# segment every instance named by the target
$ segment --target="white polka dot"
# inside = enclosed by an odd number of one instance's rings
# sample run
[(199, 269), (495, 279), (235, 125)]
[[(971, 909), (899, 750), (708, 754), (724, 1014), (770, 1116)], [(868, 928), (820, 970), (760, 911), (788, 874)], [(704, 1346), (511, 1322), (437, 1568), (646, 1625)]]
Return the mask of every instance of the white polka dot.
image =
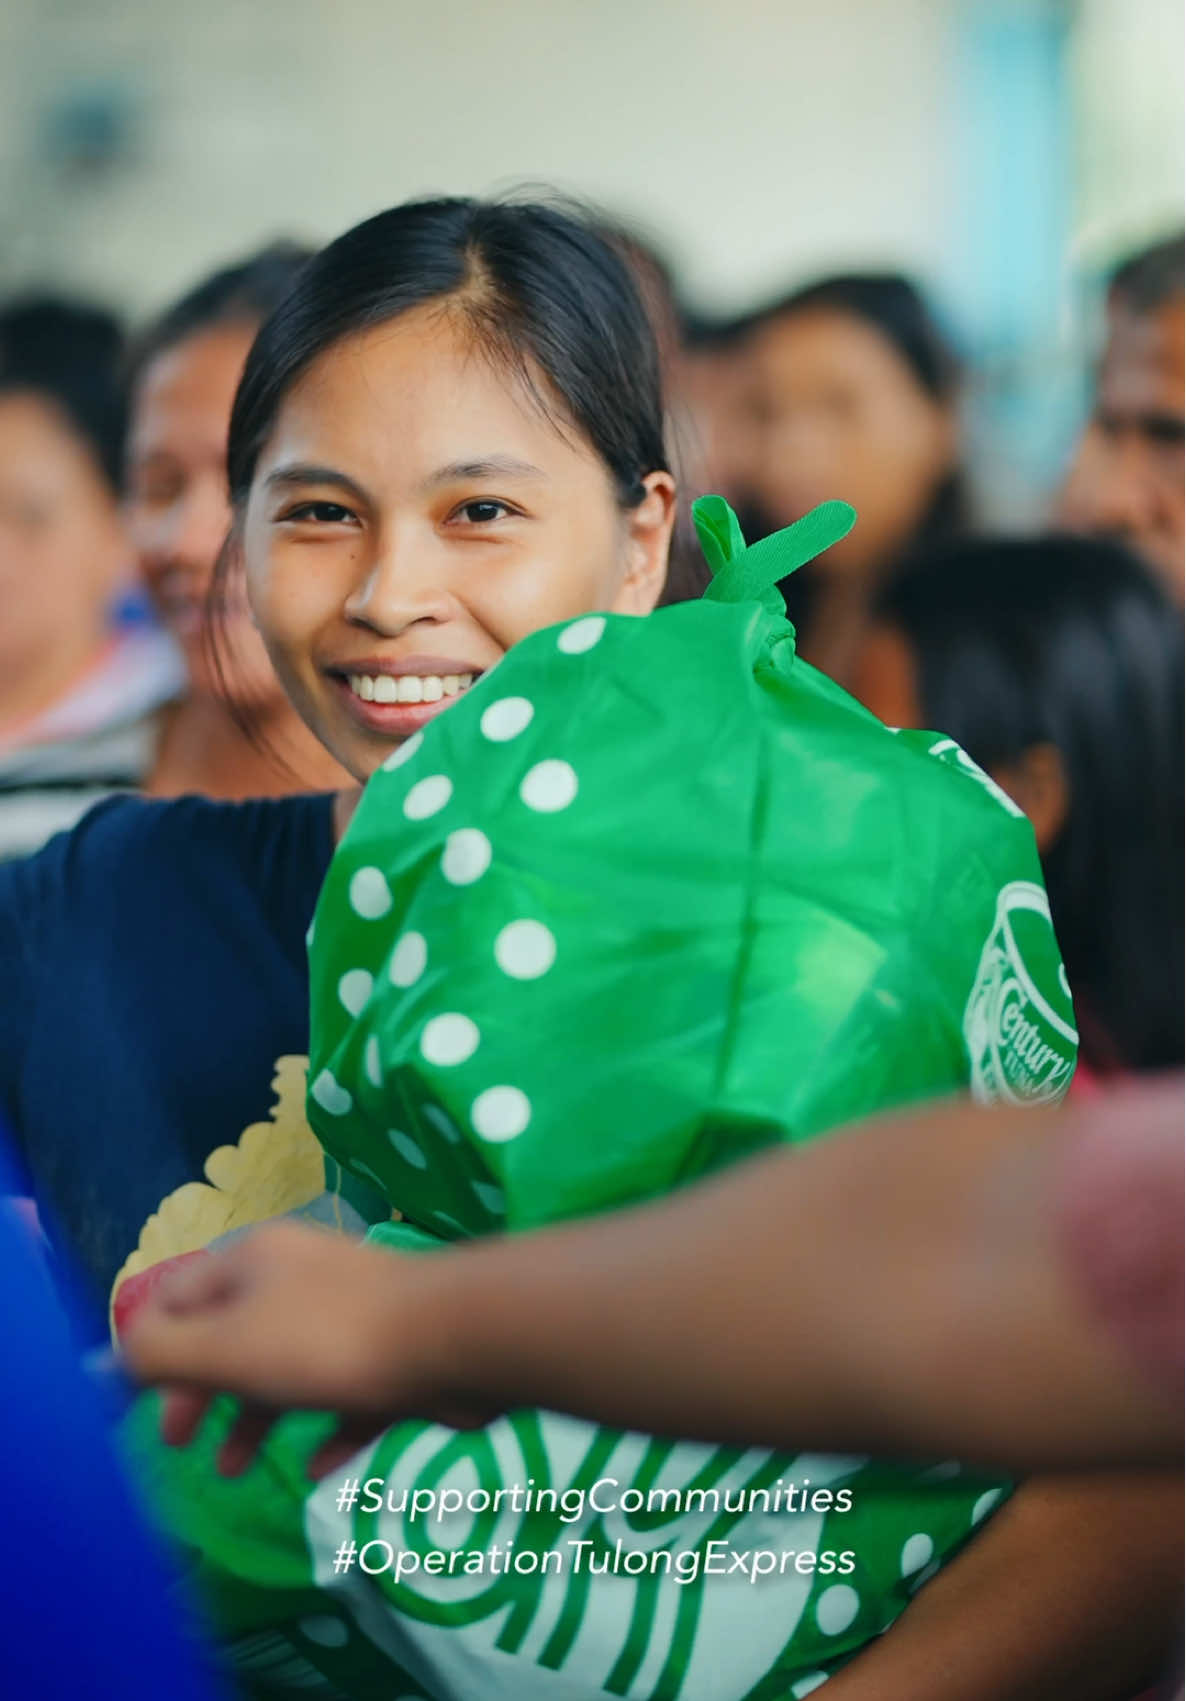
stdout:
[(505, 1196), (502, 1189), (492, 1184), (480, 1182), (473, 1182), (472, 1189), (479, 1202), (484, 1208), (492, 1213), (501, 1213), (505, 1206)]
[(437, 774), (424, 777), (412, 786), (404, 800), (403, 811), (407, 818), (413, 820), (423, 820), (439, 812), (448, 803), (453, 791), (452, 781), (445, 774)]
[(392, 955), (389, 967), (389, 977), (393, 985), (405, 988), (410, 987), (419, 979), (427, 964), (427, 944), (423, 935), (415, 931), (409, 931), (398, 940)]
[(475, 1131), (486, 1139), (498, 1141), (512, 1139), (523, 1132), (531, 1119), (531, 1105), (526, 1095), (519, 1088), (504, 1085), (492, 1087), (480, 1094), (471, 1107), (471, 1119)]
[(387, 913), (392, 904), (392, 897), (385, 878), (379, 868), (368, 866), (360, 869), (352, 876), (349, 887), (349, 900), (352, 908), (363, 919), (378, 919)]
[(555, 962), (556, 948), (554, 936), (544, 924), (534, 920), (524, 919), (509, 924), (500, 931), (494, 943), (494, 954), (499, 967), (509, 976), (522, 980), (538, 978), (547, 972)]
[(975, 1503), (972, 1511), (971, 1520), (973, 1524), (979, 1523), (997, 1503), (1000, 1499), (1003, 1491), (998, 1488), (987, 1491), (981, 1495)]
[(920, 1570), (930, 1562), (934, 1551), (933, 1539), (927, 1533), (917, 1533), (909, 1538), (904, 1544), (901, 1553), (900, 1565), (901, 1575), (906, 1577)]
[(342, 1647), (348, 1642), (350, 1634), (349, 1627), (340, 1619), (326, 1615), (320, 1615), (299, 1619), (299, 1628), (307, 1639), (323, 1647)]
[(489, 839), (479, 829), (465, 828), (452, 833), (447, 837), (441, 863), (442, 872), (451, 885), (471, 885), (484, 874), (492, 859), (492, 849)]
[(465, 1015), (458, 1013), (447, 1013), (431, 1019), (426, 1025), (421, 1036), (421, 1052), (428, 1061), (439, 1066), (454, 1066), (468, 1059), (477, 1048), (480, 1038), (478, 1027)]
[(915, 1594), (940, 1571), (941, 1567), (939, 1560), (934, 1560), (909, 1580), (908, 1588), (911, 1594)]
[(569, 764), (561, 760), (549, 759), (537, 764), (529, 770), (520, 787), (520, 798), (532, 809), (541, 812), (556, 812), (569, 806), (577, 794), (578, 782), (576, 773)]
[(523, 697), (506, 697), (493, 703), (483, 712), (480, 722), (481, 731), (486, 738), (495, 742), (506, 742), (518, 736), (529, 724), (534, 714), (534, 708), (531, 702)]
[(836, 1635), (846, 1630), (857, 1616), (860, 1603), (856, 1590), (846, 1584), (835, 1584), (823, 1591), (817, 1603), (815, 1613), (818, 1626), (825, 1635)]
[(586, 652), (596, 645), (602, 637), (606, 624), (605, 618), (599, 614), (578, 620), (565, 627), (558, 637), (557, 646), (560, 651), (566, 654), (580, 654)]
[(306, 933), (305, 938), (306, 946), (311, 949), (314, 941), (314, 924), (311, 923)]
[(388, 1130), (388, 1140), (397, 1154), (413, 1167), (424, 1170), (427, 1166), (427, 1158), (418, 1144), (407, 1134), (397, 1130)]
[(384, 762), (382, 766), (385, 771), (394, 771), (411, 759), (417, 753), (423, 742), (423, 732), (416, 732), (398, 746), (395, 750)]
[(369, 1081), (376, 1087), (381, 1087), (383, 1078), (381, 1054), (377, 1037), (371, 1036), (366, 1042), (364, 1049), (364, 1071)]
[(357, 1016), (365, 1005), (373, 989), (373, 976), (367, 971), (360, 968), (345, 972), (338, 982), (338, 996), (345, 1009), (353, 1016)]
[(424, 1118), (443, 1138), (451, 1143), (457, 1143), (461, 1137), (458, 1129), (447, 1115), (438, 1105), (424, 1105), (421, 1110)]
[(313, 1083), (311, 1090), (312, 1096), (318, 1104), (330, 1114), (337, 1116), (344, 1115), (352, 1109), (353, 1101), (351, 1094), (338, 1083), (330, 1070), (324, 1068)]
[(795, 1701), (799, 1701), (803, 1698), (811, 1694), (828, 1681), (828, 1674), (823, 1672), (815, 1672), (808, 1675), (794, 1683), (791, 1688), (791, 1694)]

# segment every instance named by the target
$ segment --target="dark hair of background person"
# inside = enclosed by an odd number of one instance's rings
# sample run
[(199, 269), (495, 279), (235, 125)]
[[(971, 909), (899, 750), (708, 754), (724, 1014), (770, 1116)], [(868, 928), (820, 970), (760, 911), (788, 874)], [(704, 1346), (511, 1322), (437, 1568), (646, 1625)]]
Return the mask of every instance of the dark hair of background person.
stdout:
[(1079, 1015), (1082, 1053), (1088, 1065), (1104, 1070), (1180, 1067), (1183, 1060), (1183, 650), (1180, 620), (1144, 564), (1110, 541), (1052, 536), (1029, 540), (965, 540), (906, 566), (879, 594), (874, 617), (901, 632), (912, 651), (925, 724), (952, 736), (985, 770), (1016, 762), (1031, 746), (1050, 742), (1060, 753), (1069, 787), (1068, 818), (1042, 860), (1053, 920)]
[[(339, 342), (429, 303), (450, 301), (450, 309), (462, 315), (480, 350), (522, 378), (536, 401), (563, 429), (574, 423), (608, 468), (620, 504), (628, 509), (643, 500), (645, 475), (668, 468), (659, 354), (652, 324), (626, 261), (576, 209), (539, 202), (441, 198), (404, 203), (358, 224), (315, 256), (299, 275), (291, 292), (262, 327), (250, 352), (233, 408), (228, 445), (228, 476), (232, 503), (240, 509), (248, 495), (258, 458), (288, 392), (313, 362)], [(551, 393), (543, 393), (535, 374), (542, 374)]]
[[(907, 278), (894, 272), (831, 275), (798, 289), (749, 315), (740, 326), (742, 336), (774, 321), (807, 312), (828, 311), (856, 318), (876, 331), (904, 362), (920, 390), (935, 402), (952, 406), (958, 399), (963, 380), (963, 366), (955, 348), (943, 332), (920, 290)], [(955, 467), (939, 482), (904, 554), (923, 548), (969, 529), (971, 507), (963, 468)], [(802, 629), (811, 622), (815, 574), (802, 570), (780, 586), (792, 620)], [(755, 510), (750, 521), (756, 532), (770, 529)]]
[(86, 447), (114, 495), (121, 489), (126, 425), (126, 391), (121, 366), (125, 338), (118, 319), (103, 309), (48, 296), (31, 295), (11, 302), (0, 311), (0, 393), (33, 393), (55, 408)]
[(1143, 316), (1186, 294), (1186, 231), (1179, 232), (1136, 253), (1119, 265), (1112, 275), (1108, 287), (1109, 301), (1123, 305), (1132, 314)]
[(236, 262), (216, 270), (164, 310), (131, 343), (126, 364), (130, 390), (133, 394), (138, 380), (155, 358), (193, 336), (222, 325), (261, 325), (286, 298), (300, 272), (315, 251), (292, 241), (276, 241)]

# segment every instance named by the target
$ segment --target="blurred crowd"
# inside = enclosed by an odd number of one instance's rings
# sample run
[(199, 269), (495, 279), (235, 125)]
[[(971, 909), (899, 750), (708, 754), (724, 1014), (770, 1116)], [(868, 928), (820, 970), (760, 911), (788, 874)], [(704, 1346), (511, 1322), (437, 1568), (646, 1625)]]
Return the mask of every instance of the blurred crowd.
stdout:
[[(803, 654), (891, 724), (932, 727), (952, 736), (1031, 817), (1082, 1025), (1081, 1091), (1096, 1077), (1182, 1061), (1181, 985), (1183, 474), (1183, 240), (1180, 232), (1128, 258), (1112, 275), (1090, 414), (1039, 533), (996, 536), (977, 514), (965, 440), (962, 361), (921, 290), (906, 276), (859, 272), (819, 279), (727, 323), (686, 314), (666, 264), (635, 238), (615, 231), (654, 318), (665, 368), (671, 442), (682, 489), (667, 599), (696, 595), (705, 578), (687, 514), (691, 497), (714, 490), (732, 502), (750, 542), (790, 523), (820, 501), (839, 495), (858, 510), (857, 528), (782, 587)], [(249, 345), (308, 257), (297, 245), (276, 244), (214, 273), (132, 336), (108, 312), (78, 301), (29, 295), (0, 308), (0, 856), (26, 855), (112, 790), (238, 798), (330, 789), (343, 778), (281, 692), (240, 590), (216, 569), (229, 521), (224, 456), (232, 402)]]

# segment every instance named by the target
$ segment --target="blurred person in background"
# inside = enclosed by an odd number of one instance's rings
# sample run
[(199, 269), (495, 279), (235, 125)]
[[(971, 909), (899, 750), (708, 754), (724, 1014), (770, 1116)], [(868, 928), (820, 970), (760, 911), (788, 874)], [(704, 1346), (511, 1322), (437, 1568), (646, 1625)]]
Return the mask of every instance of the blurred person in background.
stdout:
[(130, 578), (130, 554), (118, 511), (125, 410), (120, 368), (123, 338), (115, 318), (93, 307), (31, 296), (0, 311), (0, 748), (0, 859), (31, 852), (110, 792), (137, 788), (152, 763), (163, 705), (181, 686), (181, 672), (173, 646), (160, 634), (144, 627), (120, 629), (114, 609)]
[(961, 531), (967, 522), (967, 504), (960, 462), (960, 364), (915, 285), (898, 275), (833, 276), (801, 289), (757, 315), (744, 345), (750, 384), (749, 500), (770, 531), (788, 525), (823, 500), (841, 496), (855, 507), (859, 521), (850, 535), (782, 587), (808, 659), (842, 684), (848, 683), (876, 588), (897, 560), (918, 545)]
[(757, 461), (755, 423), (746, 339), (753, 324), (748, 316), (716, 320), (692, 315), (685, 317), (679, 367), (679, 385), (690, 435), (696, 445), (704, 492), (723, 494), (737, 513), (746, 539), (755, 539), (772, 528), (765, 517), (750, 512), (751, 471)]
[(1108, 336), (1098, 376), (1092, 415), (1078, 446), (1059, 504), (1059, 519), (1073, 530), (1120, 538), (1143, 556), (1161, 577), (1174, 603), (1183, 604), (1183, 555), (1186, 548), (1186, 492), (1184, 335), (1184, 238), (1181, 232), (1131, 257), (1113, 274), (1107, 298)]
[(133, 353), (127, 457), (127, 523), (141, 573), (162, 623), (175, 639), (184, 659), (188, 687), (166, 717), (144, 788), (152, 796), (192, 793), (235, 799), (330, 789), (345, 777), (299, 720), (279, 686), (237, 580), (228, 581), (224, 595), (211, 597), (215, 566), (230, 525), (225, 463), (227, 432), (237, 383), (256, 330), (287, 293), (308, 254), (294, 245), (277, 244), (210, 276), (167, 310), (141, 338)]
[(593, 224), (597, 234), (615, 249), (628, 266), (651, 325), (659, 357), (665, 415), (664, 436), (682, 494), (676, 512), (669, 557), (667, 580), (659, 604), (663, 605), (701, 595), (710, 579), (691, 519), (691, 503), (697, 496), (721, 488), (713, 483), (690, 403), (683, 319), (671, 265), (652, 241), (626, 222), (606, 219)]
[(1182, 639), (1165, 592), (1143, 563), (1113, 541), (1054, 536), (1029, 540), (969, 540), (952, 544), (904, 569), (879, 595), (853, 683), (857, 696), (890, 725), (943, 729), (1031, 819), (1079, 1024), (1080, 1062), (1072, 1092), (1084, 1093), (1096, 1077), (1181, 1066), (1183, 1058), (1182, 934), (1183, 774)]

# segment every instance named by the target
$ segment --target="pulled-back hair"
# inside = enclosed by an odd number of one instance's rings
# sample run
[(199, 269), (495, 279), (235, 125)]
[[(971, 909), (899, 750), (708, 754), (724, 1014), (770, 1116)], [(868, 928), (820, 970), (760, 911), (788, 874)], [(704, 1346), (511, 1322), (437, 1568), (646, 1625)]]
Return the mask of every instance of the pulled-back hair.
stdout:
[(417, 307), (438, 302), (460, 316), (480, 349), (524, 378), (543, 407), (580, 431), (606, 465), (621, 505), (631, 507), (643, 500), (645, 475), (667, 467), (659, 362), (654, 334), (627, 265), (614, 248), (574, 211), (538, 202), (443, 198), (405, 203), (366, 220), (330, 244), (301, 271), (292, 290), (263, 326), (249, 355), (233, 410), (228, 447), (228, 474), (232, 503), (241, 506), (249, 492), (258, 458), (290, 390), (314, 361), (345, 338), (390, 321)]
[(1042, 859), (1054, 923), (1080, 1016), (1083, 1055), (1091, 1065), (1151, 1068), (1181, 1065), (1183, 1054), (1182, 946), (1183, 762), (1182, 632), (1179, 617), (1146, 567), (1116, 543), (1050, 535), (1030, 540), (976, 539), (952, 544), (904, 568), (880, 593), (875, 616), (903, 634), (913, 652), (925, 724), (951, 735), (985, 769), (1016, 763), (1035, 744), (1050, 743), (1059, 751), (1069, 784), (1068, 819)]

